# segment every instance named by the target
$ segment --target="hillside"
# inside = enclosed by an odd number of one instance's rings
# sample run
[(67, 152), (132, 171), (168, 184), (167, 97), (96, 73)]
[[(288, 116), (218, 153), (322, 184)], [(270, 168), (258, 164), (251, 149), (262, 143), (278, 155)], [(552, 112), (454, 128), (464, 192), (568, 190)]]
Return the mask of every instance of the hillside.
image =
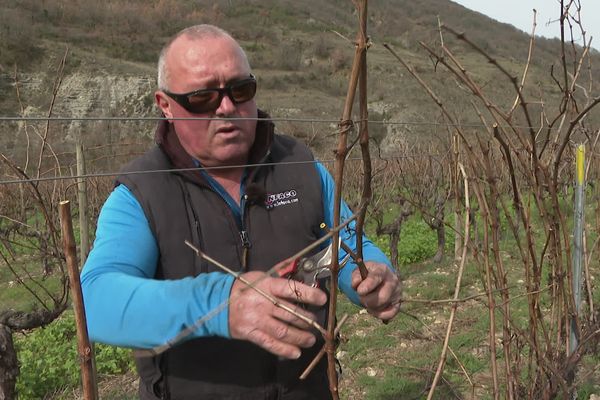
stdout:
[[(141, 117), (156, 116), (153, 104), (155, 60), (162, 45), (172, 33), (193, 23), (210, 22), (224, 27), (240, 40), (246, 50), (259, 81), (258, 103), (276, 118), (301, 118), (327, 120), (313, 124), (281, 121), (279, 129), (305, 138), (314, 144), (325, 143), (335, 134), (335, 121), (339, 118), (345, 95), (349, 69), (354, 49), (344, 37), (353, 38), (358, 27), (352, 1), (285, 0), (153, 1), (106, 1), (76, 0), (68, 2), (57, 0), (0, 0), (0, 87), (4, 95), (0, 99), (0, 116), (20, 116), (22, 107), (28, 116), (45, 116), (52, 97), (51, 92), (59, 63), (68, 47), (64, 77), (52, 115), (64, 117)], [(389, 0), (370, 4), (368, 24), (372, 45), (369, 52), (369, 98), (371, 119), (405, 122), (401, 124), (374, 124), (371, 129), (374, 139), (387, 148), (407, 138), (433, 136), (444, 129), (428, 123), (438, 120), (439, 112), (417, 84), (382, 45), (388, 43), (420, 72), (464, 123), (477, 122), (476, 115), (463, 114), (471, 100), (456, 88), (452, 78), (440, 68), (436, 71), (431, 60), (418, 42), (422, 41), (435, 48), (439, 41), (438, 16), (443, 23), (463, 32), (516, 76), (521, 76), (526, 62), (529, 42), (528, 35), (506, 24), (502, 24), (447, 0)], [(83, 133), (87, 146), (130, 140), (148, 142), (152, 135), (152, 123), (136, 122), (75, 121), (52, 125), (59, 134), (56, 140), (70, 142)], [(529, 76), (530, 95), (537, 100), (544, 99), (548, 113), (556, 106), (560, 91), (551, 76), (551, 69), (559, 67), (559, 41), (538, 38)], [(514, 97), (509, 81), (483, 58), (446, 33), (444, 40), (461, 58), (477, 82), (503, 107), (509, 107)], [(23, 136), (2, 134), (2, 146), (18, 153), (24, 150)], [(600, 56), (596, 51), (585, 79), (600, 80)], [(3, 122), (0, 129), (13, 131), (17, 124)], [(20, 105), (15, 90), (15, 65), (19, 84)], [(590, 120), (600, 121), (597, 110)]]

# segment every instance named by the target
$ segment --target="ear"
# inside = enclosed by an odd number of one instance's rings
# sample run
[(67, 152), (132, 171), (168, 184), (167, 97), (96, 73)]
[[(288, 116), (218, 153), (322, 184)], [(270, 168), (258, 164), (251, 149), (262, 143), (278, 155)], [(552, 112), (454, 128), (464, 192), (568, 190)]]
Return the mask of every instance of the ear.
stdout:
[(167, 95), (163, 92), (159, 90), (155, 92), (155, 101), (157, 106), (162, 112), (166, 118), (172, 118), (173, 114), (171, 109), (169, 100), (167, 99)]

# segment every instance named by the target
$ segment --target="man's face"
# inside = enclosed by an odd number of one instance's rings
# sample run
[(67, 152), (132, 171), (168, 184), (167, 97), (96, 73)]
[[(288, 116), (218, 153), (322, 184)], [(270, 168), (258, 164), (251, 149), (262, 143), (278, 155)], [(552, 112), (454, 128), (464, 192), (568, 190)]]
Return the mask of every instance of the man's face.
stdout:
[[(257, 107), (254, 99), (235, 105), (226, 94), (215, 110), (197, 114), (189, 112), (162, 91), (157, 91), (155, 97), (158, 105), (167, 118), (187, 118), (191, 117), (214, 118), (251, 118), (247, 120), (234, 119), (194, 120), (172, 120), (179, 140), (187, 153), (197, 159), (205, 166), (241, 165), (247, 162), (249, 150), (254, 141), (256, 127)], [(174, 41), (166, 57), (167, 67), (169, 71), (168, 88), (171, 93), (182, 94), (201, 89), (222, 88), (233, 82), (245, 79), (250, 77), (250, 68), (242, 51), (234, 41), (226, 37), (214, 37), (197, 40), (185, 35)]]

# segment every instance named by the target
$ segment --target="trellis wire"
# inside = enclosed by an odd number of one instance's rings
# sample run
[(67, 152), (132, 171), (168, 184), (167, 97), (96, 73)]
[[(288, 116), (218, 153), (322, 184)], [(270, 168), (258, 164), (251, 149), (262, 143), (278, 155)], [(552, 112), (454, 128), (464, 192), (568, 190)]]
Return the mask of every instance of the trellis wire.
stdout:
[[(247, 120), (282, 122), (317, 123), (339, 124), (340, 119), (316, 118), (309, 117), (303, 118), (277, 117), (271, 117), (267, 118), (261, 117), (224, 117), (220, 118), (212, 117), (179, 117), (169, 118), (158, 116), (142, 116), (138, 117), (134, 116), (108, 117), (103, 116), (89, 117), (71, 117), (61, 116), (55, 117), (33, 116), (0, 116), (0, 122), (23, 122), (27, 121), (54, 122), (83, 121), (89, 122), (100, 121), (114, 121), (118, 122), (127, 121), (143, 121), (186, 120), (196, 121), (224, 120), (232, 121)], [(446, 122), (406, 121), (389, 120), (389, 121), (369, 119), (365, 121), (371, 124), (392, 125), (435, 126), (455, 127), (458, 126), (465, 128), (486, 128), (485, 124), (477, 123), (454, 124)], [(546, 129), (557, 130), (557, 127), (516, 125), (508, 126), (499, 126), (503, 128), (536, 129)], [(360, 119), (351, 119), (352, 123), (355, 125), (364, 121)]]
[[(295, 161), (271, 163), (246, 164), (231, 166), (203, 167), (163, 169), (123, 172), (104, 172), (80, 175), (72, 175), (45, 177), (25, 179), (0, 180), (0, 185), (4, 185), (22, 183), (51, 181), (60, 180), (83, 179), (102, 177), (108, 177), (122, 175), (133, 175), (155, 173), (166, 173), (177, 172), (224, 169), (238, 167), (254, 167), (278, 165), (307, 164), (316, 164), (314, 163), (331, 164), (336, 160), (330, 159), (314, 159), (316, 160)], [(378, 160), (390, 161), (398, 159), (439, 157), (443, 157), (443, 154), (421, 154), (398, 156), (382, 157)], [(348, 157), (346, 161), (361, 161), (362, 157)]]

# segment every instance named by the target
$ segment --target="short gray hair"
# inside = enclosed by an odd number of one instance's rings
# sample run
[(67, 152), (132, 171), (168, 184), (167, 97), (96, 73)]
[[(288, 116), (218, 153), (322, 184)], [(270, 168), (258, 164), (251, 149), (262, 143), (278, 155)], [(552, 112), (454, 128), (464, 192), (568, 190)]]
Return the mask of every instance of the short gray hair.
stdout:
[(208, 38), (227, 37), (235, 41), (229, 33), (222, 29), (216, 26), (208, 24), (199, 24), (184, 29), (179, 32), (169, 39), (162, 49), (159, 56), (157, 68), (158, 72), (157, 77), (157, 81), (158, 89), (163, 90), (168, 90), (169, 72), (166, 61), (166, 57), (169, 50), (174, 41), (180, 37), (186, 35), (198, 40)]

